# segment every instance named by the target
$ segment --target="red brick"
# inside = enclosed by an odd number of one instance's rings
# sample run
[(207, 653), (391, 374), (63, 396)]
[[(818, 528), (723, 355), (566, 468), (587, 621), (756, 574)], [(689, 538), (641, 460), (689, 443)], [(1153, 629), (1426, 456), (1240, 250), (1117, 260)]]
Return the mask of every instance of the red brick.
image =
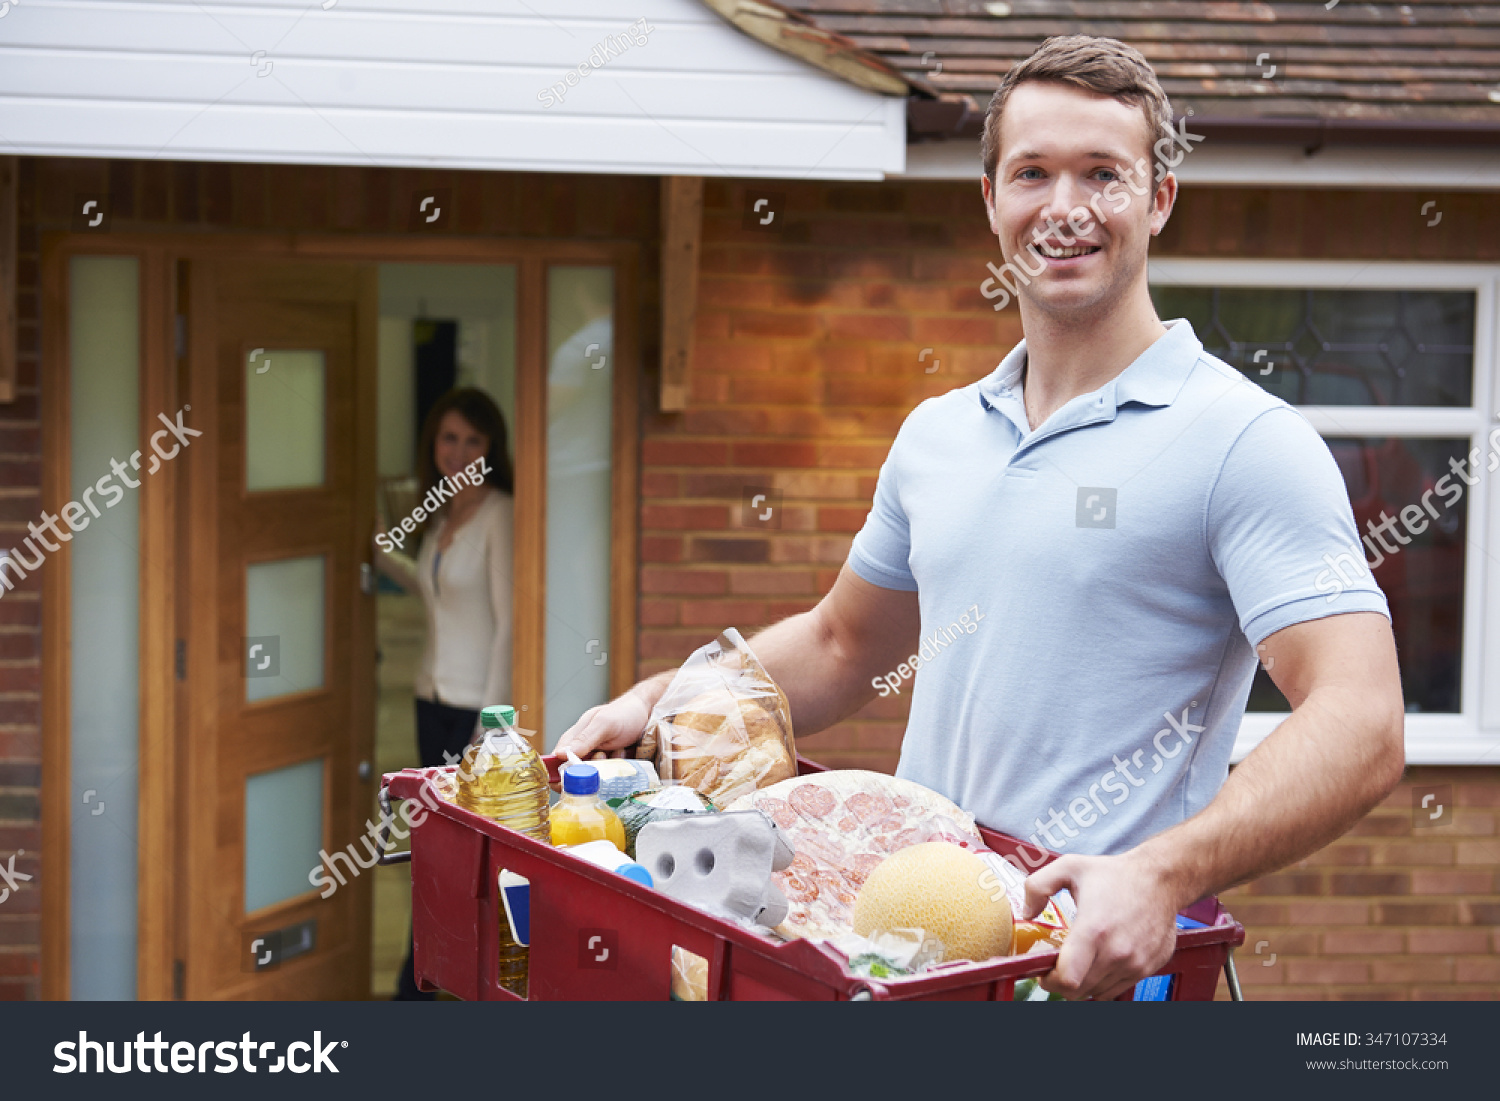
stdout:
[(644, 440), (642, 447), (642, 463), (648, 466), (721, 466), (729, 461), (729, 444), (723, 440), (708, 441), (656, 438)]
[(815, 467), (819, 465), (818, 444), (814, 441), (789, 440), (784, 442), (746, 441), (735, 441), (732, 446), (733, 461), (736, 465), (762, 467)]
[(1371, 814), (1358, 822), (1349, 832), (1349, 836), (1382, 836), (1389, 837), (1407, 835), (1411, 828), (1411, 821), (1409, 815), (1398, 816), (1375, 814)]
[(1370, 864), (1372, 847), (1368, 845), (1335, 844), (1310, 855), (1299, 864), (1310, 866), (1333, 866), (1356, 867)]
[(1251, 926), (1269, 926), (1286, 925), (1289, 921), (1289, 908), (1287, 904), (1253, 903), (1236, 900), (1230, 908), (1233, 914), (1247, 929)]
[(1376, 896), (1405, 895), (1413, 892), (1410, 877), (1405, 873), (1357, 873), (1353, 874), (1336, 874), (1332, 876), (1332, 894), (1339, 896)]
[(1374, 846), (1374, 863), (1378, 865), (1416, 865), (1421, 866), (1450, 865), (1454, 863), (1455, 849), (1452, 843), (1387, 843)]
[(770, 543), (764, 538), (712, 538), (694, 537), (690, 543), (688, 556), (692, 561), (762, 563), (771, 560)]
[(640, 542), (641, 559), (645, 563), (675, 563), (681, 561), (683, 552), (683, 539), (678, 536), (642, 535)]
[(1369, 981), (1371, 964), (1361, 961), (1329, 960), (1325, 959), (1292, 959), (1286, 961), (1288, 979), (1289, 983), (1346, 984), (1362, 984)]
[(1378, 954), (1393, 955), (1403, 953), (1405, 936), (1400, 932), (1380, 930), (1340, 930), (1325, 933), (1322, 938), (1323, 952), (1332, 955), (1363, 954)]
[(1482, 865), (1495, 866), (1500, 865), (1500, 843), (1492, 841), (1459, 841), (1456, 846), (1456, 862), (1460, 865)]
[(767, 595), (812, 594), (817, 592), (814, 575), (808, 569), (751, 569), (742, 567), (730, 569), (730, 591), (738, 595)]
[(1408, 984), (1420, 982), (1443, 982), (1452, 981), (1454, 970), (1452, 963), (1446, 959), (1435, 957), (1422, 958), (1378, 959), (1371, 962), (1372, 981)]
[(1494, 889), (1494, 874), (1487, 870), (1464, 871), (1450, 870), (1426, 870), (1418, 869), (1411, 872), (1412, 893), (1418, 895), (1465, 894), (1488, 894)]
[(721, 505), (686, 505), (646, 504), (641, 511), (641, 525), (644, 529), (691, 530), (724, 530), (728, 525), (728, 509)]
[(638, 621), (642, 627), (670, 627), (679, 625), (679, 606), (677, 601), (642, 598), (638, 604)]
[(730, 331), (734, 338), (758, 337), (789, 338), (818, 336), (821, 332), (818, 315), (810, 313), (794, 313), (786, 311), (755, 311), (741, 310), (730, 316)]
[(857, 533), (863, 526), (869, 511), (865, 508), (823, 507), (818, 510), (818, 529), (827, 532), (844, 532)]
[(1460, 921), (1464, 924), (1469, 924), (1491, 926), (1500, 926), (1500, 902), (1465, 900), (1460, 905)]
[(652, 470), (647, 470), (641, 473), (641, 494), (643, 498), (672, 498), (680, 495), (681, 476), (675, 473)]
[(884, 462), (890, 450), (889, 442), (878, 444), (826, 444), (821, 449), (822, 465), (840, 468), (862, 467), (869, 469), (878, 469)]
[(1458, 922), (1458, 908), (1452, 903), (1413, 902), (1409, 903), (1381, 903), (1374, 907), (1374, 920), (1376, 924), (1389, 925), (1452, 925)]
[(1481, 953), (1489, 950), (1490, 932), (1480, 929), (1413, 929), (1407, 933), (1408, 952), (1422, 954), (1444, 954)]
[(1349, 901), (1319, 901), (1315, 902), (1292, 902), (1287, 905), (1290, 923), (1298, 926), (1320, 924), (1366, 924), (1369, 920), (1369, 907), (1366, 903)]
[(36, 951), (20, 950), (0, 951), (0, 977), (6, 978), (39, 976), (39, 959)]
[(646, 567), (641, 572), (640, 588), (642, 593), (686, 595), (718, 595), (728, 592), (728, 574), (722, 570), (676, 569)]
[(1468, 807), (1485, 807), (1500, 808), (1500, 780), (1483, 783), (1459, 784), (1455, 790), (1455, 797), (1458, 805)]
[(1283, 873), (1265, 876), (1249, 885), (1250, 892), (1255, 895), (1320, 895), (1325, 893), (1323, 877), (1318, 874)]
[(0, 914), (0, 945), (11, 946), (38, 946), (40, 942), (40, 919), (36, 917)]
[(710, 601), (683, 601), (681, 608), (682, 626), (687, 627), (707, 627), (717, 631), (729, 626), (742, 627), (747, 624), (764, 622), (763, 604), (757, 601), (734, 601), (714, 600)]
[(1456, 959), (1454, 969), (1454, 978), (1461, 983), (1493, 983), (1500, 984), (1500, 958), (1490, 957), (1473, 957)]
[(34, 693), (40, 691), (40, 669), (37, 663), (18, 664), (0, 667), (0, 693)]

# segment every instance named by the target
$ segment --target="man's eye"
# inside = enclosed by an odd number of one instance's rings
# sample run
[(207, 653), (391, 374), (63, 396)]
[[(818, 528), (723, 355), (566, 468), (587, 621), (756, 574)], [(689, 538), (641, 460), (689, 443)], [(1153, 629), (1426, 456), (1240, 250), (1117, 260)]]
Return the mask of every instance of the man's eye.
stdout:
[(1105, 182), (1110, 182), (1118, 179), (1118, 175), (1111, 169), (1100, 169), (1095, 175)]
[(1034, 179), (1041, 178), (1041, 170), (1033, 167), (1023, 169), (1018, 172), (1018, 178), (1025, 179)]

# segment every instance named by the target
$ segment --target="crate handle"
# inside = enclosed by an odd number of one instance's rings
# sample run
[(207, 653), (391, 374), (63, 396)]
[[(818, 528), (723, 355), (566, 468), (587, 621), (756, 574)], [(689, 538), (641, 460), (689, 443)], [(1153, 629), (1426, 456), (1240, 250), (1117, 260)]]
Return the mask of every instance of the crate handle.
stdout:
[(390, 841), (389, 834), (389, 825), (392, 820), (388, 788), (383, 782), (377, 795), (382, 817), (378, 836), (379, 848), (378, 865), (385, 866), (410, 862), (412, 858), (411, 851), (387, 852)]
[(1234, 960), (1234, 950), (1231, 946), (1227, 951), (1224, 969), (1231, 1001), (1243, 1001), (1244, 999)]

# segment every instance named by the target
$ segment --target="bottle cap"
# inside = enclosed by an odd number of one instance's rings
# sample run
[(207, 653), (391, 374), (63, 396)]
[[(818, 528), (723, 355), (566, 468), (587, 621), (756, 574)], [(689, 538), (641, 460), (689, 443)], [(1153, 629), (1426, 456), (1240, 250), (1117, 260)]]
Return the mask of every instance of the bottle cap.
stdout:
[(648, 869), (638, 863), (631, 862), (619, 865), (615, 870), (618, 874), (641, 884), (649, 888), (654, 888), (654, 881)]
[(516, 720), (516, 710), (510, 705), (494, 705), (482, 709), (480, 715), (482, 726), (487, 729), (507, 727), (514, 727)]
[(585, 795), (597, 793), (599, 789), (599, 772), (594, 766), (587, 764), (565, 766), (562, 774), (563, 784), (563, 793), (568, 794)]

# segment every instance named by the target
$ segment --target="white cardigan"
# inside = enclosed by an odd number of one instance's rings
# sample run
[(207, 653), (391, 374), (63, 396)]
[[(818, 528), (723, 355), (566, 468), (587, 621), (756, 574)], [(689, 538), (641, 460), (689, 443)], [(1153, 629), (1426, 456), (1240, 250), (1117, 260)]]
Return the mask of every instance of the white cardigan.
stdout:
[(415, 588), (423, 598), (428, 623), (422, 661), (414, 685), (416, 697), (470, 710), (511, 701), (513, 516), (513, 497), (490, 487), (485, 500), (456, 533), (448, 548), (440, 556), (436, 550), (449, 519), (445, 516), (425, 533), (416, 562), (398, 552), (378, 552), (381, 571), (408, 590)]

